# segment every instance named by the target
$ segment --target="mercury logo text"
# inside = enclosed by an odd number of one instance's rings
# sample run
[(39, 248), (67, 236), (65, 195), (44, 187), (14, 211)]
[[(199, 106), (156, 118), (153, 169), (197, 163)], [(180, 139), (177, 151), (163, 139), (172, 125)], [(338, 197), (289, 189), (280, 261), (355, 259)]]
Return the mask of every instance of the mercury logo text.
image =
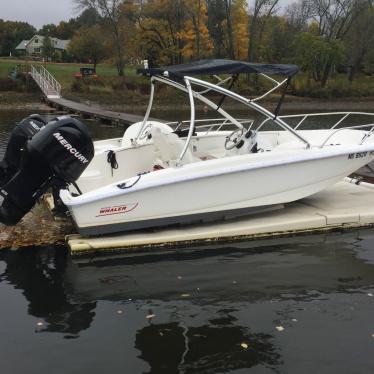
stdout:
[(88, 163), (89, 161), (75, 148), (58, 132), (56, 133), (54, 133), (53, 136), (58, 140), (61, 145), (73, 155), (80, 161), (84, 164)]

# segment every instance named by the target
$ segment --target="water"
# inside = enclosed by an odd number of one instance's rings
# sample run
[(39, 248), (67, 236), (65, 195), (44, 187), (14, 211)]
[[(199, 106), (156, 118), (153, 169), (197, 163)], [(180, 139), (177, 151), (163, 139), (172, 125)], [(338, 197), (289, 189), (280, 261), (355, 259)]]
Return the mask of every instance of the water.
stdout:
[(2, 373), (158, 373), (162, 374), (203, 373), (372, 373), (374, 369), (374, 313), (374, 231), (366, 231), (219, 245), (189, 249), (95, 258), (86, 260), (70, 260), (64, 248), (31, 248), (20, 251), (0, 252), (0, 298), (1, 302), (0, 353)]
[[(211, 373), (316, 373), (327, 374), (374, 373), (374, 230), (363, 230), (343, 234), (339, 233), (188, 248), (72, 260), (64, 247), (36, 248), (0, 252), (0, 368), (2, 374), (45, 373), (150, 373), (154, 374)], [(30, 113), (0, 112), (0, 154), (15, 123)], [(88, 122), (95, 138), (121, 136), (122, 129)]]

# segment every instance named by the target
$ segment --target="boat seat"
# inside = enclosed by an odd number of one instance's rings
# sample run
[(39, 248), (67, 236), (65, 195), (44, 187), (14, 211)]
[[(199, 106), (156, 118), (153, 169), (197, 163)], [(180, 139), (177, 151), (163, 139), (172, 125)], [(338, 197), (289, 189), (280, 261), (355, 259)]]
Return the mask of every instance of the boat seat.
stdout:
[[(176, 134), (171, 132), (169, 133), (162, 132), (160, 128), (156, 127), (152, 127), (150, 133), (151, 133), (153, 142), (155, 147), (155, 151), (157, 155), (157, 164), (162, 164), (159, 166), (166, 167), (170, 166), (177, 161), (184, 147), (185, 142), (179, 138)], [(190, 149), (188, 148), (182, 160), (181, 159), (181, 164), (185, 164), (195, 162), (200, 160), (193, 155)]]

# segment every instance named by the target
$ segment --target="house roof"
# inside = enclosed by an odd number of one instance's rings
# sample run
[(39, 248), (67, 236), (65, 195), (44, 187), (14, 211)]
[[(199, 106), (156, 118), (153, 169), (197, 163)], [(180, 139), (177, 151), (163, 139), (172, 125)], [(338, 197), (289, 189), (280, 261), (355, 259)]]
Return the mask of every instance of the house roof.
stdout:
[[(67, 46), (70, 41), (71, 40), (63, 40), (56, 38), (50, 38), (51, 41), (53, 46), (55, 49), (66, 50)], [(27, 46), (30, 42), (36, 38), (40, 39), (40, 40), (42, 44), (44, 40), (44, 36), (39, 35), (35, 35), (29, 40), (24, 40), (20, 43), (18, 45), (15, 49), (18, 50), (25, 50)]]
[(27, 45), (29, 42), (29, 40), (24, 40), (20, 42), (15, 49), (18, 50), (25, 50)]

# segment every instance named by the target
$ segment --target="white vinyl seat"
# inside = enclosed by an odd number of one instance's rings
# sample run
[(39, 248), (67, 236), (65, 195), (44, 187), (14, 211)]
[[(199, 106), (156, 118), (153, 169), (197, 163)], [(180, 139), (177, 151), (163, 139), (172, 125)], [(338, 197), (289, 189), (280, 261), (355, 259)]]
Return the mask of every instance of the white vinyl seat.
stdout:
[[(180, 156), (185, 144), (185, 142), (179, 138), (176, 134), (171, 132), (167, 133), (163, 132), (160, 128), (156, 127), (152, 127), (150, 133), (151, 133), (153, 142), (155, 147), (155, 151), (157, 155), (156, 163), (163, 167), (167, 167), (172, 165), (176, 163)], [(182, 160), (181, 159), (181, 164), (186, 164), (194, 162), (200, 160), (194, 156), (189, 148), (188, 148)]]

